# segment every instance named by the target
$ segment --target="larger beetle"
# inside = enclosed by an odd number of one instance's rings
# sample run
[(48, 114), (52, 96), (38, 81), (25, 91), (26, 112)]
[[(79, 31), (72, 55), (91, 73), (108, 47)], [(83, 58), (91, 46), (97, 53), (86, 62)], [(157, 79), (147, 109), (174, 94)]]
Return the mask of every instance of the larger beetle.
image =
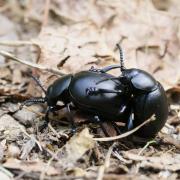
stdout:
[[(117, 121), (122, 121), (126, 123), (127, 130), (137, 126), (149, 118), (153, 115), (155, 116), (155, 121), (153, 121), (143, 127), (136, 133), (138, 136), (147, 138), (154, 137), (157, 133), (164, 125), (166, 121), (168, 113), (168, 107), (166, 95), (164, 90), (160, 83), (155, 80), (151, 75), (144, 71), (139, 69), (125, 69), (124, 65), (123, 54), (120, 46), (117, 44), (120, 54), (120, 65), (114, 65), (99, 69), (92, 68), (88, 71), (82, 71), (73, 75), (71, 74), (66, 75), (58, 79), (45, 90), (37, 79), (35, 79), (46, 95), (44, 98), (40, 97), (31, 99), (24, 102), (24, 104), (29, 105), (35, 103), (43, 103), (47, 102), (48, 107), (46, 112), (44, 128), (49, 122), (48, 118), (49, 112), (57, 111), (65, 107), (67, 108), (72, 126), (73, 132), (75, 129), (73, 118), (70, 111), (72, 106), (86, 112), (90, 113), (96, 122), (110, 121), (117, 130), (119, 129), (115, 123)], [(106, 72), (116, 68), (120, 68), (121, 74), (118, 78)], [(57, 105), (57, 101), (61, 101), (65, 104), (61, 106)], [(106, 134), (108, 135), (101, 123), (100, 124)]]

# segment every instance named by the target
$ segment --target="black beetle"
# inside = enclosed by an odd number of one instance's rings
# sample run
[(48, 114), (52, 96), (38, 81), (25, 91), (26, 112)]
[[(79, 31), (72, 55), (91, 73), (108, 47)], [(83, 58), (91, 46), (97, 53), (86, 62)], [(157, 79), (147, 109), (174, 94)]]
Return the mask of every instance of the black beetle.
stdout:
[[(58, 79), (48, 87), (47, 91), (43, 88), (40, 82), (35, 78), (34, 78), (38, 84), (47, 95), (43, 98), (35, 98), (25, 101), (24, 104), (28, 105), (36, 103), (43, 103), (47, 102), (48, 107), (46, 112), (44, 128), (48, 122), (48, 116), (49, 112), (56, 111), (66, 107), (69, 113), (69, 118), (71, 122), (73, 132), (75, 129), (73, 118), (70, 112), (72, 107), (74, 107), (91, 114), (97, 122), (99, 122), (104, 132), (108, 135), (100, 122), (109, 120), (118, 132), (118, 126), (113, 122), (120, 121), (125, 122), (128, 129), (134, 128), (149, 118), (153, 115), (155, 116), (155, 120), (144, 126), (136, 133), (138, 136), (147, 138), (154, 137), (157, 133), (165, 124), (168, 114), (168, 105), (166, 95), (164, 90), (160, 83), (155, 80), (151, 75), (144, 71), (139, 69), (125, 69), (123, 59), (123, 54), (119, 45), (117, 45), (120, 53), (120, 65), (114, 65), (106, 67), (102, 69), (94, 69), (93, 67), (88, 71), (82, 71), (73, 75), (71, 74), (66, 75)], [(120, 68), (121, 72), (121, 76), (116, 77), (107, 73), (109, 71), (116, 68)], [(57, 101), (61, 101), (65, 104), (61, 106), (57, 105)]]

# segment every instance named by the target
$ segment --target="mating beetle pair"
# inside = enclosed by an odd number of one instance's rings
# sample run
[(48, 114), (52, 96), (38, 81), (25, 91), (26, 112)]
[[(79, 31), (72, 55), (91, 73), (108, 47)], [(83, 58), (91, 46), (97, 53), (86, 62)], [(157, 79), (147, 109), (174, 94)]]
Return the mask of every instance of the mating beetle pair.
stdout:
[[(58, 79), (48, 87), (47, 92), (36, 78), (35, 80), (45, 93), (46, 95), (44, 98), (40, 97), (31, 99), (24, 102), (25, 106), (36, 103), (47, 103), (48, 106), (45, 117), (45, 121), (44, 128), (48, 123), (48, 118), (49, 112), (56, 111), (66, 107), (69, 115), (69, 119), (72, 125), (72, 130), (75, 130), (75, 126), (71, 112), (72, 107), (91, 114), (93, 119), (98, 122), (99, 122), (105, 133), (107, 133), (100, 122), (106, 121), (110, 121), (118, 132), (119, 128), (115, 122), (120, 121), (126, 123), (126, 130), (136, 127), (145, 121), (153, 115), (155, 116), (155, 120), (144, 126), (139, 130), (138, 130), (136, 134), (141, 137), (146, 138), (154, 137), (157, 133), (164, 125), (167, 119), (168, 113), (168, 107), (166, 95), (164, 90), (160, 83), (155, 80), (151, 75), (144, 71), (139, 69), (125, 69), (124, 65), (123, 54), (120, 46), (117, 44), (120, 54), (120, 65), (114, 65), (106, 67), (102, 69), (96, 69), (92, 68), (88, 71), (82, 71), (78, 73), (66, 75)], [(107, 73), (109, 71), (118, 67), (121, 71), (121, 75), (117, 77)], [(57, 101), (62, 101), (64, 105), (57, 105)]]

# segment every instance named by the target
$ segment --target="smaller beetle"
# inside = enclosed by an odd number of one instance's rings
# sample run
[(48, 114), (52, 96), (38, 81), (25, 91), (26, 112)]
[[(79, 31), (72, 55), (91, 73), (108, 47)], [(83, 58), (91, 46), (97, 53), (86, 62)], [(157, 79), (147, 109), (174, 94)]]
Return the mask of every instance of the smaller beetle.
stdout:
[[(166, 94), (164, 89), (161, 84), (154, 79), (150, 74), (142, 70), (133, 68), (131, 69), (125, 69), (124, 67), (121, 48), (117, 43), (117, 47), (118, 47), (120, 52), (121, 68), (122, 75), (116, 78), (112, 78), (112, 80), (119, 80), (123, 85), (127, 87), (128, 94), (132, 94), (132, 115), (129, 119), (128, 125), (129, 129), (136, 127), (154, 115), (155, 120), (140, 128), (136, 133), (138, 136), (146, 138), (154, 137), (162, 128), (166, 122), (168, 115), (168, 104)], [(109, 70), (119, 68), (119, 66), (113, 66), (110, 68), (107, 69)], [(108, 72), (105, 70), (98, 70), (103, 73)]]
[(164, 125), (167, 119), (168, 115), (168, 106), (166, 94), (161, 84), (154, 79), (151, 75), (146, 72), (142, 70), (136, 69), (127, 69), (122, 72), (122, 78), (125, 78), (122, 81), (130, 87), (131, 87), (131, 91), (133, 96), (132, 100), (133, 104), (133, 107), (132, 107), (134, 115), (133, 126), (136, 127), (148, 119), (153, 115), (154, 115), (155, 120), (140, 128), (136, 134), (140, 135), (142, 137), (151, 137), (157, 134), (161, 129)]
[[(34, 79), (41, 88), (46, 94), (45, 98), (35, 98), (25, 101), (24, 104), (28, 105), (36, 103), (43, 103), (47, 102), (48, 107), (45, 118), (45, 123), (43, 128), (47, 126), (49, 112), (58, 111), (66, 106), (72, 126), (72, 130), (75, 131), (74, 121), (70, 111), (72, 105), (76, 108), (89, 113), (93, 115), (94, 119), (98, 122), (104, 121), (108, 119), (118, 131), (118, 128), (115, 121), (122, 121), (126, 123), (127, 129), (130, 129), (136, 127), (140, 124), (145, 121), (153, 115), (155, 115), (155, 120), (144, 126), (139, 130), (138, 130), (136, 134), (141, 137), (146, 138), (154, 137), (164, 125), (167, 119), (168, 113), (168, 105), (166, 95), (164, 90), (160, 83), (155, 80), (151, 75), (144, 71), (139, 69), (125, 69), (124, 65), (123, 54), (120, 46), (117, 44), (120, 54), (120, 65), (114, 65), (106, 67), (102, 69), (96, 69), (92, 68), (88, 71), (82, 71), (73, 75), (71, 74), (66, 75), (58, 79), (45, 90), (39, 81), (35, 77)], [(116, 68), (120, 68), (121, 72), (121, 76), (116, 77), (107, 73), (109, 71)], [(57, 101), (61, 101), (65, 104), (61, 106), (57, 105)], [(100, 124), (106, 135), (108, 134), (101, 123)]]

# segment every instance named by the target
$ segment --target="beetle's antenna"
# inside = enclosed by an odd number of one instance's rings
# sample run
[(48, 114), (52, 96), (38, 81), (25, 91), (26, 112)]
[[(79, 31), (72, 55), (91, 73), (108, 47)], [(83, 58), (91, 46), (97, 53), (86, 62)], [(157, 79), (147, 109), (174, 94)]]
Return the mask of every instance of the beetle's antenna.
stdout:
[(46, 102), (46, 98), (40, 97), (35, 97), (37, 98), (32, 98), (23, 102), (20, 107), (21, 109), (24, 105), (29, 106), (35, 104), (45, 103)]
[(46, 95), (46, 90), (39, 79), (31, 74), (29, 73), (28, 73), (30, 77), (31, 75), (31, 77), (37, 84)]
[(119, 49), (120, 61), (120, 66), (121, 72), (125, 70), (124, 64), (124, 60), (123, 51), (120, 45), (118, 44), (116, 44), (117, 48)]

